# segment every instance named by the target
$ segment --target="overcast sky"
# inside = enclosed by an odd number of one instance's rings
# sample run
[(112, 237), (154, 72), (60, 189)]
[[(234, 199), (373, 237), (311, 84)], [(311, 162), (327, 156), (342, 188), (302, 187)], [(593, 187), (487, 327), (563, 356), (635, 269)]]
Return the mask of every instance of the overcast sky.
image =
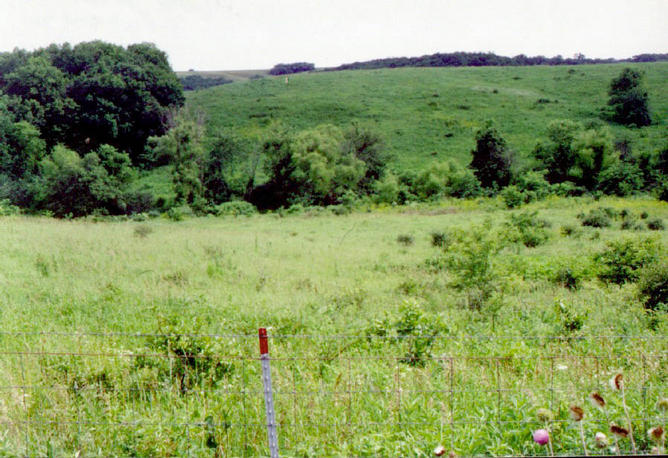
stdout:
[(645, 52), (668, 53), (668, 0), (0, 0), (0, 53), (16, 48), (33, 49), (53, 43), (75, 43), (97, 39), (124, 45), (139, 42), (152, 42), (167, 53), (174, 70), (208, 70), (267, 69), (280, 62), (308, 61), (321, 67), (368, 59), (397, 56), (415, 56), (437, 52), (472, 51), (489, 51), (508, 56), (519, 54), (553, 56), (559, 54), (568, 57), (580, 52), (589, 57), (626, 57)]

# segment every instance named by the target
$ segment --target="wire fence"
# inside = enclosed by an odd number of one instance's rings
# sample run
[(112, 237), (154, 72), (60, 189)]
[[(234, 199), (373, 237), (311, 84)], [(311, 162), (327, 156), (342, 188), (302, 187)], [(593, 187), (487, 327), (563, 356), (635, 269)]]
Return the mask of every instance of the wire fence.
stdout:
[[(644, 335), (518, 336), (393, 334), (335, 335), (273, 334), (269, 332), (271, 388), (279, 453), (283, 456), (432, 456), (441, 452), (465, 456), (566, 456), (645, 455), (665, 450), (655, 427), (666, 427), (668, 336)], [(257, 333), (187, 334), (183, 333), (43, 332), (0, 332), (0, 455), (55, 456), (269, 456), (271, 452), (267, 438), (266, 389)], [(532, 437), (539, 428), (549, 432), (550, 444), (540, 445)], [(569, 415), (573, 404), (584, 409), (584, 417), (577, 422)], [(587, 400), (596, 392), (607, 402), (599, 409)], [(621, 389), (610, 387), (609, 380), (622, 373)], [(612, 434), (612, 422), (629, 433)]]

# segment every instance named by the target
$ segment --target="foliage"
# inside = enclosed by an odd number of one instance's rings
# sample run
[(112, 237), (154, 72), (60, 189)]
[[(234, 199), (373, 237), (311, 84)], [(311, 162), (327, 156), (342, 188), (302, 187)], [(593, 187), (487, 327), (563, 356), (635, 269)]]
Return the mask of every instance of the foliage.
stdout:
[(608, 102), (611, 111), (610, 115), (611, 119), (621, 124), (640, 127), (646, 126), (651, 124), (651, 119), (648, 104), (648, 94), (643, 83), (644, 76), (642, 72), (629, 68), (625, 68), (618, 77), (614, 78), (611, 82), (608, 94), (610, 98)]
[(546, 221), (537, 217), (537, 211), (531, 212), (528, 211), (511, 215), (505, 224), (506, 230), (505, 238), (512, 243), (521, 243), (525, 246), (531, 248), (544, 244), (548, 240), (549, 236), (545, 228), (549, 225)]
[(114, 214), (124, 213), (126, 209), (125, 192), (131, 173), (129, 169), (129, 158), (126, 154), (117, 152), (112, 146), (102, 145), (98, 151), (89, 153), (82, 158), (75, 152), (59, 144), (53, 150), (49, 156), (40, 162), (41, 175), (38, 183), (37, 200), (57, 217), (72, 216), (82, 216), (98, 210)]
[(658, 259), (662, 249), (661, 243), (654, 238), (626, 238), (607, 242), (605, 249), (594, 255), (594, 260), (599, 266), (599, 270), (598, 277), (602, 280), (609, 283), (622, 284), (626, 282), (632, 282), (637, 280), (640, 269)]
[(217, 216), (251, 216), (257, 213), (256, 209), (251, 203), (243, 201), (230, 201), (219, 204), (215, 208), (215, 212)]
[(448, 161), (432, 163), (430, 166), (415, 177), (410, 184), (410, 188), (413, 194), (421, 200), (440, 198), (445, 196), (463, 198), (468, 198), (480, 196), (482, 192), (480, 184), (473, 172), (469, 169), (463, 168), (450, 159)]
[[(603, 63), (624, 62), (628, 60), (600, 59), (587, 58), (581, 55), (573, 58), (564, 58), (559, 55), (554, 57), (518, 55), (513, 57), (500, 56), (490, 52), (484, 53), (455, 52), (453, 53), (438, 53), (416, 57), (396, 57), (344, 64), (334, 68), (328, 68), (327, 70), (375, 69), (384, 68), (413, 67), (452, 67), (469, 66), (473, 67), (486, 66), (523, 66), (546, 65), (574, 65)], [(644, 62), (662, 60), (666, 60), (665, 54), (647, 54), (633, 57), (633, 62)]]
[(311, 71), (315, 69), (315, 65), (313, 63), (301, 62), (296, 63), (282, 64), (276, 64), (269, 72), (270, 75), (283, 75)]
[(591, 210), (588, 214), (582, 214), (577, 216), (581, 219), (582, 226), (588, 226), (598, 228), (610, 227), (612, 223), (612, 219), (610, 218), (615, 217), (603, 208), (599, 207)]
[(177, 204), (200, 205), (203, 198), (202, 171), (202, 164), (204, 152), (203, 145), (203, 129), (201, 123), (186, 112), (177, 117), (175, 126), (170, 129), (166, 134), (160, 137), (150, 137), (149, 142), (154, 157), (167, 157), (173, 166), (173, 181)]
[(646, 309), (657, 311), (664, 311), (668, 312), (668, 264), (664, 259), (662, 261), (650, 264), (641, 269), (638, 274), (638, 279), (637, 286), (639, 296), (643, 302)]
[(660, 218), (654, 218), (649, 220), (648, 220), (646, 224), (648, 229), (657, 231), (665, 229), (665, 225), (662, 219)]
[(471, 153), (473, 157), (470, 165), (483, 188), (500, 189), (508, 185), (512, 177), (511, 169), (514, 161), (514, 154), (507, 148), (505, 140), (500, 136), (499, 132), (489, 125), (476, 133), (476, 147)]
[(412, 235), (408, 234), (399, 234), (397, 237), (397, 243), (398, 243), (405, 246), (409, 246), (414, 244), (414, 238)]
[(68, 43), (61, 46), (54, 45), (28, 53), (18, 50), (0, 56), (0, 66), (7, 74), (0, 82), (0, 88), (12, 97), (11, 109), (20, 120), (24, 120), (39, 128), (47, 145), (52, 146), (59, 142), (83, 154), (96, 149), (103, 144), (109, 144), (128, 153), (134, 162), (139, 161), (148, 137), (165, 133), (164, 122), (169, 110), (182, 105), (184, 100), (181, 85), (169, 65), (166, 54), (150, 44), (134, 44), (125, 48), (96, 40), (71, 47)]
[(398, 200), (400, 188), (398, 178), (390, 172), (384, 174), (383, 178), (375, 182), (373, 186), (374, 190), (374, 198), (376, 202), (389, 204), (396, 203)]
[(383, 176), (388, 159), (383, 138), (376, 132), (368, 128), (364, 128), (355, 124), (345, 132), (341, 147), (344, 154), (351, 154), (357, 159), (363, 161), (366, 167), (366, 171), (364, 177), (359, 181), (358, 185), (361, 191), (368, 194), (372, 188), (374, 182), (378, 180)]
[(548, 143), (538, 143), (534, 149), (532, 155), (544, 165), (547, 170), (546, 179), (552, 183), (560, 183), (571, 179), (571, 169), (576, 165), (576, 154), (573, 143), (579, 130), (581, 129), (580, 125), (570, 120), (556, 120), (550, 122), (547, 127), (547, 131)]
[(454, 231), (449, 234), (450, 243), (445, 246), (438, 262), (447, 268), (452, 278), (450, 283), (452, 287), (467, 293), (467, 301), (470, 308), (479, 309), (487, 304), (498, 287), (498, 276), (494, 264), (494, 256), (503, 248), (504, 244), (491, 230), (491, 225), (487, 223), (483, 225), (472, 227), (466, 231), (460, 230)]
[(580, 287), (582, 278), (580, 273), (569, 267), (563, 267), (558, 270), (555, 274), (553, 278), (554, 282), (561, 285), (566, 288), (572, 290), (576, 290)]
[(642, 170), (635, 164), (620, 160), (615, 160), (607, 169), (603, 170), (599, 178), (598, 189), (609, 195), (626, 196), (643, 188), (644, 182)]
[(184, 76), (179, 78), (184, 91), (193, 91), (205, 89), (225, 84), (233, 83), (233, 80), (223, 77), (204, 77), (200, 75), (190, 75)]

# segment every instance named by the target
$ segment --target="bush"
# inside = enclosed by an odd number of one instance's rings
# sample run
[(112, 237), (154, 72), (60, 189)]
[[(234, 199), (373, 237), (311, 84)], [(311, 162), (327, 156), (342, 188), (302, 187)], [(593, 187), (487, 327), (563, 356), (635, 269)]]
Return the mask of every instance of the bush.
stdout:
[(19, 207), (13, 205), (6, 199), (2, 199), (4, 200), (0, 200), (0, 216), (4, 216), (17, 215), (21, 212), (20, 211)]
[(664, 230), (665, 226), (663, 220), (659, 218), (655, 218), (647, 221), (647, 225), (648, 229), (657, 231), (660, 230)]
[(571, 290), (575, 290), (579, 288), (581, 283), (582, 278), (581, 274), (568, 267), (563, 267), (554, 274), (553, 281), (554, 282), (566, 288)]
[(169, 209), (167, 213), (167, 217), (171, 220), (176, 222), (184, 220), (186, 217), (190, 217), (194, 215), (192, 210), (189, 206), (185, 205), (183, 206), (173, 207)]
[(375, 182), (373, 186), (375, 193), (374, 200), (378, 203), (384, 203), (391, 204), (398, 201), (399, 193), (399, 183), (397, 177), (391, 173), (386, 173), (384, 177), (380, 180)]
[(548, 240), (549, 236), (545, 228), (549, 226), (548, 222), (537, 217), (537, 212), (525, 212), (510, 216), (509, 220), (505, 223), (506, 227), (506, 238), (513, 243), (521, 243), (527, 247), (535, 247), (544, 243)]
[(637, 283), (639, 297), (643, 302), (646, 309), (656, 311), (668, 311), (668, 263), (664, 261), (652, 264), (642, 269), (638, 274), (638, 285)]
[(579, 234), (579, 233), (578, 229), (574, 226), (569, 224), (570, 225), (565, 225), (561, 227), (560, 231), (562, 235), (566, 237), (575, 236)]
[(397, 242), (402, 245), (407, 246), (413, 245), (414, 241), (414, 237), (412, 235), (406, 234), (400, 234), (397, 238)]
[(505, 204), (509, 208), (515, 208), (520, 206), (524, 204), (526, 197), (524, 193), (520, 191), (518, 187), (514, 185), (511, 185), (506, 187), (502, 190), (500, 194)]
[(586, 226), (598, 228), (610, 227), (612, 224), (612, 217), (609, 211), (600, 207), (595, 209), (590, 210), (589, 215), (577, 215), (582, 221), (582, 226)]
[(251, 216), (257, 213), (257, 209), (251, 203), (244, 201), (229, 201), (216, 206), (215, 209), (215, 214), (218, 216)]
[(638, 271), (645, 266), (657, 260), (661, 251), (661, 245), (656, 239), (650, 238), (637, 239), (629, 238), (628, 239), (616, 240), (608, 242), (605, 249), (594, 256), (594, 261), (599, 264), (599, 270), (598, 277), (605, 282), (619, 284), (636, 281), (638, 277)]
[(448, 236), (446, 233), (442, 232), (432, 232), (431, 235), (431, 242), (432, 246), (442, 248), (446, 248), (446, 247), (448, 243)]

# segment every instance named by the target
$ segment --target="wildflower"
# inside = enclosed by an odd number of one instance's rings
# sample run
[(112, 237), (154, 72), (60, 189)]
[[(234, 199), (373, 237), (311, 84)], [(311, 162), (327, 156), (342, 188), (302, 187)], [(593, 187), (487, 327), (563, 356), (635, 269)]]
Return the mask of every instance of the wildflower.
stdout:
[(597, 447), (602, 448), (604, 448), (608, 443), (607, 436), (603, 433), (598, 431), (595, 435), (595, 440)]
[(543, 422), (547, 422), (551, 420), (552, 418), (552, 414), (549, 410), (544, 408), (541, 408), (536, 411), (536, 415), (539, 420)]
[(584, 415), (584, 412), (582, 408), (576, 405), (572, 405), (571, 407), (570, 405), (570, 415), (573, 421), (574, 421), (578, 422), (582, 420)]
[(539, 429), (533, 432), (533, 440), (540, 445), (544, 445), (548, 443), (550, 440), (549, 434), (547, 430), (543, 429)]
[(625, 438), (629, 436), (629, 432), (628, 430), (613, 423), (613, 424), (610, 425), (610, 431), (616, 436), (621, 438)]
[(621, 373), (617, 373), (614, 377), (611, 378), (609, 382), (612, 389), (615, 390), (621, 390), (623, 386), (623, 376)]
[(665, 413), (666, 412), (668, 412), (668, 400), (667, 398), (663, 398), (658, 401), (657, 400), (656, 407), (657, 409)]
[(648, 430), (648, 435), (650, 439), (656, 442), (662, 442), (665, 438), (665, 432), (662, 426), (657, 426)]
[(605, 400), (604, 399), (600, 394), (596, 392), (592, 392), (589, 397), (590, 402), (596, 407), (600, 409), (604, 409), (606, 404)]
[(445, 446), (439, 445), (434, 449), (434, 455), (438, 456), (442, 456), (444, 455), (446, 451), (444, 447)]

